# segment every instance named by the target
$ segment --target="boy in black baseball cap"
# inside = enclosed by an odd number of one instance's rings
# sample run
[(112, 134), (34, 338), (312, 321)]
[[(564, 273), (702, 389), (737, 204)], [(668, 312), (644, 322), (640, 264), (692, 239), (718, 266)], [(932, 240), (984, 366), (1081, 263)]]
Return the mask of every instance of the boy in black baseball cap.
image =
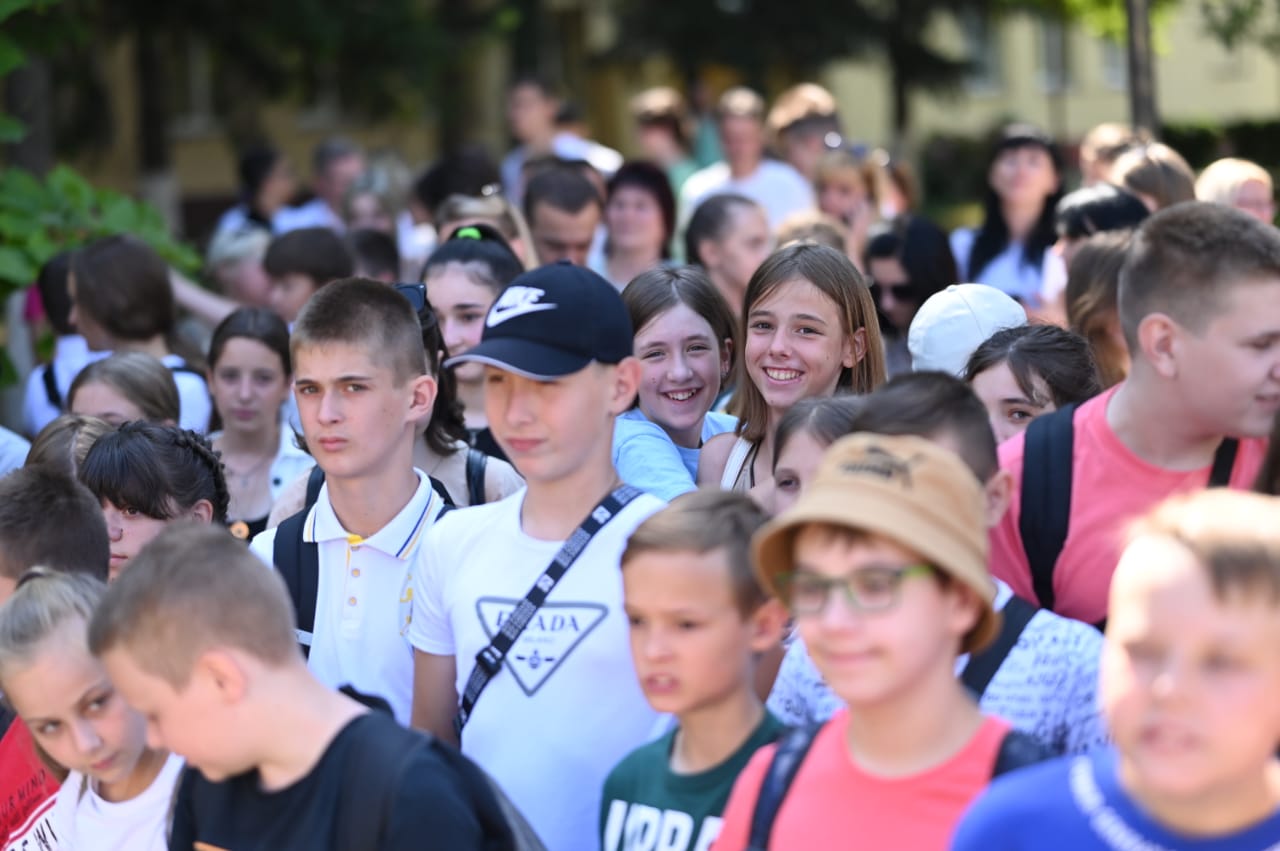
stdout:
[(481, 343), (447, 364), (474, 361), (486, 364), (485, 410), (494, 437), (527, 482), (527, 489), (498, 502), (450, 513), (424, 537), (415, 574), (410, 639), (416, 649), (413, 723), (455, 743), (493, 774), (550, 848), (584, 851), (597, 847), (601, 791), (606, 774), (624, 755), (649, 738), (657, 717), (641, 693), (632, 663), (618, 565), (628, 535), (663, 502), (621, 484), (611, 458), (614, 419), (630, 406), (640, 380), (628, 314), (614, 287), (593, 271), (559, 262), (517, 277), (488, 311)]

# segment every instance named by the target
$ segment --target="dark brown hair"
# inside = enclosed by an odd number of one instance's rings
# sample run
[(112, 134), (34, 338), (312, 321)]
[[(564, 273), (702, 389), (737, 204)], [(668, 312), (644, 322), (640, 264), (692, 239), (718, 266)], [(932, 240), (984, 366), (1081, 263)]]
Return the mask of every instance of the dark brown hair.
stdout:
[(60, 572), (87, 574), (103, 581), (107, 578), (110, 555), (110, 544), (101, 506), (97, 498), (85, 487), (60, 469), (37, 464), (16, 470), (0, 479), (0, 574), (15, 581), (27, 570), (38, 565)]
[[(1039, 405), (1053, 404), (1057, 408), (1089, 399), (1101, 391), (1101, 384), (1089, 345), (1082, 336), (1053, 325), (1025, 325), (998, 331), (980, 345), (971, 355), (965, 369), (965, 381), (971, 383), (976, 376), (1000, 364), (1007, 364), (1019, 388), (1026, 398)], [(1043, 381), (1051, 397), (1046, 399), (1035, 389), (1036, 378)]]
[(1191, 201), (1160, 211), (1144, 222), (1136, 232), (1120, 274), (1118, 293), (1119, 317), (1131, 355), (1140, 352), (1137, 334), (1140, 321), (1152, 313), (1165, 313), (1181, 325), (1199, 334), (1218, 315), (1225, 291), (1231, 287), (1280, 276), (1280, 231), (1234, 208), (1210, 202)]
[(1087, 238), (1075, 255), (1069, 268), (1065, 296), (1066, 311), (1070, 328), (1088, 341), (1097, 364), (1102, 386), (1108, 388), (1120, 382), (1127, 375), (1128, 353), (1123, 344), (1112, 336), (1111, 325), (1118, 325), (1118, 288), (1120, 275), (1132, 237), (1132, 230), (1101, 232)]
[(71, 258), (71, 272), (75, 280), (75, 304), (117, 341), (144, 341), (171, 333), (175, 320), (175, 309), (167, 264), (153, 249), (136, 237), (121, 235), (100, 239), (78, 250)]

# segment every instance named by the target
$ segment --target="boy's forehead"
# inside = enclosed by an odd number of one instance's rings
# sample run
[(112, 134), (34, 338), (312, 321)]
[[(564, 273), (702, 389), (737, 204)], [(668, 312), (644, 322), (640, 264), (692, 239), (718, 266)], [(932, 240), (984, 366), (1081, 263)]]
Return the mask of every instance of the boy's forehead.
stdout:
[(852, 526), (837, 525), (829, 523), (809, 523), (797, 528), (793, 544), (793, 551), (796, 556), (825, 557), (843, 560), (880, 560), (887, 557), (919, 560), (919, 556), (905, 544), (881, 534)]
[(511, 377), (520, 378), (542, 384), (557, 383), (562, 384), (570, 382), (587, 382), (608, 375), (618, 367), (614, 364), (603, 364), (597, 361), (592, 361), (578, 371), (560, 376), (541, 378), (536, 378), (515, 369), (488, 363), (484, 364), (486, 375), (503, 375)]
[(381, 357), (375, 341), (328, 341), (295, 345), (292, 355), (296, 377), (313, 378), (360, 374), (371, 375), (382, 371), (391, 372), (392, 368), (388, 358)]

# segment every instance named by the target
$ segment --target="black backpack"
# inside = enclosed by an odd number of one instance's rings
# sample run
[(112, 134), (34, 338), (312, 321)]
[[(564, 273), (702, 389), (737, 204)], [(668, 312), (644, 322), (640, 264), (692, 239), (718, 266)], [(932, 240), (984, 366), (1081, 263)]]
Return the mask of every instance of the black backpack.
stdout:
[[(1019, 529), (1030, 570), (1033, 587), (1040, 607), (1053, 611), (1055, 603), (1053, 576), (1057, 560), (1068, 534), (1073, 476), (1074, 416), (1077, 405), (1071, 404), (1033, 420), (1025, 431)], [(1238, 448), (1238, 440), (1226, 437), (1220, 444), (1215, 454), (1208, 487), (1220, 487), (1228, 485)]]
[[(775, 752), (762, 781), (751, 820), (747, 851), (767, 851), (773, 827), (785, 797), (818, 733), (826, 725), (822, 723), (791, 729), (780, 739)], [(1015, 770), (1052, 758), (1050, 750), (1034, 738), (1017, 730), (1010, 729), (1005, 735), (998, 750), (992, 773), (993, 779)]]
[[(304, 540), (304, 528), (307, 515), (316, 502), (325, 478), (323, 471), (318, 465), (312, 468), (307, 484), (305, 504), (301, 510), (280, 523), (276, 530), (273, 547), (273, 563), (286, 584), (295, 612), (301, 648), (305, 656), (309, 656), (310, 638), (314, 631), (315, 615), (318, 590), (318, 544)], [(457, 507), (443, 484), (433, 477), (429, 479), (433, 489), (444, 499), (444, 505), (437, 519)], [(479, 478), (483, 493), (483, 464), (481, 464)], [(468, 462), (469, 487), (472, 477), (470, 456)], [(308, 636), (306, 641), (301, 640), (303, 635)]]
[[(360, 781), (350, 783), (351, 794), (345, 798), (335, 824), (335, 847), (348, 851), (378, 851), (406, 770), (423, 748), (432, 751), (435, 757), (451, 771), (457, 787), (472, 804), (484, 834), (484, 851), (545, 851), (545, 847), (519, 811), (493, 779), (480, 767), (455, 748), (422, 731), (408, 729), (390, 724), (362, 724), (359, 744), (352, 749), (347, 768)], [(343, 692), (389, 716), (389, 707), (379, 699), (360, 695), (344, 687)]]

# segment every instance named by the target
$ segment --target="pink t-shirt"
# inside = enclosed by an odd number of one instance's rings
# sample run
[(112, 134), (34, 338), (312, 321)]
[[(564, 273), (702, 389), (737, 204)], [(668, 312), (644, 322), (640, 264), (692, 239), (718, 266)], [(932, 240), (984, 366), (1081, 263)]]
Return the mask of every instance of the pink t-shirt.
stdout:
[[(900, 778), (882, 778), (864, 772), (849, 757), (846, 744), (848, 709), (839, 711), (818, 733), (778, 811), (769, 846), (776, 849), (827, 848), (837, 836), (841, 847), (852, 849), (945, 849), (960, 818), (970, 803), (991, 781), (997, 754), (1009, 727), (1005, 722), (989, 716), (962, 750), (946, 762), (919, 774)], [(714, 851), (742, 851), (747, 847), (752, 817), (759, 789), (777, 746), (769, 746), (758, 751), (738, 778), (726, 808), (721, 832), (713, 847)]]
[[(1106, 408), (1116, 387), (1078, 407), (1074, 416), (1074, 451), (1070, 518), (1067, 536), (1054, 571), (1055, 612), (1093, 624), (1106, 619), (1109, 587), (1127, 525), (1170, 495), (1202, 489), (1208, 484), (1211, 466), (1191, 471), (1172, 471), (1152, 465), (1135, 455), (1116, 435), (1106, 420)], [(991, 534), (991, 572), (1009, 584), (1016, 594), (1032, 601), (1037, 600), (1019, 528), (1024, 442), (1021, 433), (999, 447), (1000, 465), (1014, 476), (1011, 508)], [(1241, 439), (1230, 481), (1232, 488), (1249, 488), (1256, 478), (1268, 445), (1265, 439)]]

